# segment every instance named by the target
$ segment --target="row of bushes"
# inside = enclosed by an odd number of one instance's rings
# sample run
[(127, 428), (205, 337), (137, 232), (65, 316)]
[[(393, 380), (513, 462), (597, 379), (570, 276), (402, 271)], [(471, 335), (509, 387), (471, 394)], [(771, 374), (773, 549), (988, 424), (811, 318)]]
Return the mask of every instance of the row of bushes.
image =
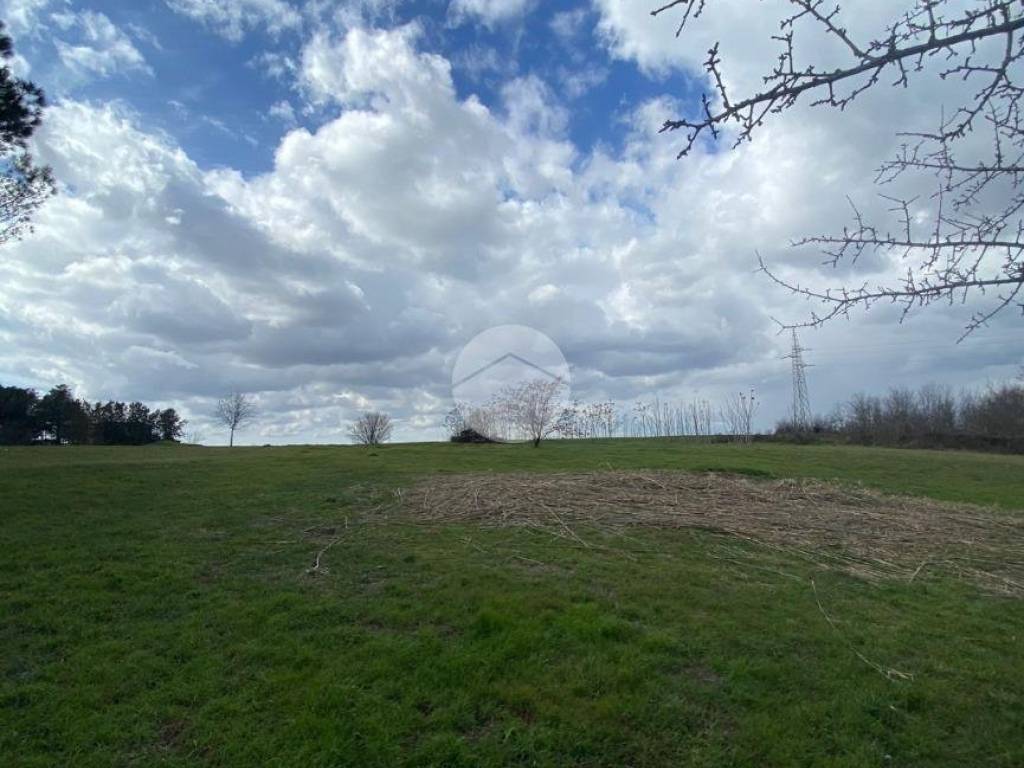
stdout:
[(41, 397), (32, 389), (0, 386), (0, 444), (11, 445), (44, 442), (63, 444), (139, 445), (165, 440), (177, 440), (183, 433), (185, 423), (173, 409), (152, 409), (139, 402), (127, 403), (116, 401), (90, 403), (77, 399), (67, 385), (58, 385)]
[(946, 448), (965, 448), (1024, 452), (1024, 385), (1005, 384), (991, 387), (982, 392), (964, 392), (957, 395), (945, 387), (926, 385), (917, 390), (893, 388), (884, 396), (857, 394), (827, 417), (816, 417), (811, 424), (799, 427), (787, 421), (778, 424), (774, 433), (780, 437), (804, 439), (814, 435), (823, 436), (834, 435), (859, 444)]

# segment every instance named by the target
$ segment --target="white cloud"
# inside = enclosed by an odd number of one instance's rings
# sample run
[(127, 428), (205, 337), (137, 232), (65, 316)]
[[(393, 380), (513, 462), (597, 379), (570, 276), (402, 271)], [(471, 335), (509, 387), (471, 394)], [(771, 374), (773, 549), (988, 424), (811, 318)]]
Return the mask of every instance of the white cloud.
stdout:
[(531, 10), (534, 4), (534, 0), (452, 0), (449, 9), (449, 14), (456, 20), (472, 19), (490, 26), (522, 18)]
[(301, 14), (293, 5), (285, 0), (166, 0), (167, 4), (175, 11), (201, 22), (229, 40), (238, 41), (249, 31), (262, 27), (274, 34), (299, 27), (302, 22)]
[(280, 100), (272, 105), (269, 110), (269, 115), (274, 118), (280, 121), (289, 127), (296, 125), (297, 121), (295, 111), (291, 103), (287, 100)]
[(92, 77), (105, 77), (137, 71), (152, 75), (152, 71), (141, 54), (127, 35), (103, 14), (92, 11), (84, 11), (76, 13), (66, 12), (53, 14), (51, 18), (56, 26), (66, 33), (70, 32), (76, 35), (75, 41), (54, 40), (61, 61), (71, 74), (78, 79), (88, 79)]
[(556, 136), (564, 133), (569, 121), (569, 113), (565, 108), (555, 102), (553, 95), (547, 85), (539, 77), (531, 75), (508, 82), (501, 91), (511, 127), (518, 133), (548, 136)]
[[(593, 0), (598, 15), (597, 32), (612, 57), (634, 62), (647, 74), (656, 77), (682, 71), (704, 79), (708, 50), (718, 42), (725, 84), (734, 96), (763, 87), (763, 76), (771, 71), (783, 49), (783, 42), (771, 38), (779, 31), (781, 21), (794, 15), (794, 4), (788, 0), (764, 0), (755, 4), (744, 0), (715, 0), (700, 16), (690, 19), (682, 33), (676, 35), (682, 15), (681, 7), (669, 10), (655, 17), (645, 10), (639, 13), (634, 0)], [(839, 23), (856, 39), (867, 40), (885, 39), (887, 32), (886, 23), (919, 5), (916, 0), (859, 0), (844, 7)], [(806, 14), (793, 26), (797, 67), (814, 63), (825, 69), (848, 62), (849, 51), (835, 37), (822, 35), (817, 24)]]
[[(25, 34), (34, 35), (40, 31), (39, 21), (44, 11), (54, 4), (54, 0), (3, 0), (0, 4), (0, 16), (8, 27), (9, 31), (17, 37)], [(61, 6), (65, 3), (58, 1)]]
[(461, 49), (456, 55), (452, 62), (457, 70), (475, 82), (479, 82), (492, 77), (497, 81), (514, 76), (518, 68), (517, 64), (514, 58), (502, 55), (495, 48), (474, 43)]
[(378, 94), (408, 105), (436, 100), (449, 100), (455, 94), (450, 78), (450, 66), (447, 60), (438, 55), (417, 53), (414, 46), (421, 33), (420, 25), (414, 23), (387, 31), (353, 28), (340, 40), (333, 40), (325, 31), (318, 32), (304, 48), (301, 60), (300, 84), (315, 102), (345, 104), (363, 101)]
[(586, 65), (576, 68), (560, 67), (557, 74), (562, 90), (568, 99), (577, 99), (605, 81), (609, 73), (608, 68), (598, 65)]
[(554, 15), (550, 22), (551, 29), (563, 40), (570, 41), (580, 33), (585, 25), (590, 12), (588, 8), (580, 8), (559, 12)]
[(277, 52), (265, 51), (250, 61), (249, 65), (259, 70), (267, 76), (275, 80), (286, 81), (290, 80), (297, 70), (297, 64), (291, 57)]
[[(779, 21), (790, 14), (793, 5), (786, 0), (766, 0), (753, 5), (745, 0), (718, 0), (697, 18), (691, 19), (682, 35), (675, 36), (682, 14), (681, 8), (671, 9), (655, 17), (650, 15), (649, 8), (641, 11), (633, 0), (593, 0), (599, 15), (597, 29), (611, 53), (618, 58), (635, 61), (646, 72), (661, 74), (673, 69), (702, 72), (708, 49), (716, 42), (721, 42), (721, 55), (728, 63), (728, 74), (736, 84), (745, 86), (756, 85), (765, 65), (771, 66), (779, 50), (778, 44), (769, 41), (779, 28)], [(848, 14), (844, 20), (848, 24), (867, 24), (892, 17), (891, 0), (860, 0), (855, 18)]]
[(159, 39), (153, 31), (139, 24), (131, 23), (127, 25), (128, 31), (135, 39), (148, 45), (157, 50), (163, 51), (163, 47)]
[(28, 78), (31, 74), (32, 69), (30, 64), (24, 57), (15, 52), (8, 61), (8, 65), (13, 75), (19, 78)]
[[(871, 197), (863, 167), (886, 153), (894, 138), (867, 115), (809, 119), (806, 111), (766, 128), (755, 143), (736, 152), (698, 153), (684, 162), (674, 161), (674, 139), (655, 133), (664, 116), (678, 107), (667, 99), (651, 100), (628, 115), (626, 146), (582, 155), (565, 136), (567, 114), (548, 86), (534, 76), (511, 81), (495, 109), (455, 92), (448, 60), (424, 51), (418, 26), (389, 30), (354, 28), (341, 36), (316, 35), (301, 52), (301, 90), (331, 115), (312, 131), (297, 127), (280, 140), (271, 170), (257, 175), (200, 168), (172, 139), (146, 129), (139, 118), (113, 107), (66, 101), (51, 109), (36, 148), (67, 188), (40, 211), (34, 237), (5, 247), (0, 266), (0, 371), (20, 381), (50, 384), (65, 378), (89, 395), (176, 402), (201, 429), (213, 397), (236, 387), (257, 393), (265, 416), (252, 440), (339, 440), (346, 417), (370, 403), (396, 413), (405, 438), (436, 436), (447, 393), (448, 367), (460, 345), (488, 326), (521, 322), (541, 329), (563, 346), (582, 397), (691, 396), (756, 386), (767, 399), (766, 418), (782, 415), (788, 398), (783, 339), (776, 338), (770, 316), (801, 317), (808, 308), (754, 273), (754, 248), (797, 276), (821, 279), (817, 257), (785, 248), (789, 237), (843, 223), (843, 194)], [(935, 376), (969, 384), (1007, 369), (1020, 343), (964, 347), (958, 363), (907, 350), (950, 350), (961, 320), (953, 311), (901, 329), (883, 312), (804, 338), (822, 362), (853, 333), (861, 349), (813, 370), (812, 395), (819, 406), (870, 383), (882, 365), (889, 384)], [(862, 264), (862, 280), (899, 267), (878, 258)]]

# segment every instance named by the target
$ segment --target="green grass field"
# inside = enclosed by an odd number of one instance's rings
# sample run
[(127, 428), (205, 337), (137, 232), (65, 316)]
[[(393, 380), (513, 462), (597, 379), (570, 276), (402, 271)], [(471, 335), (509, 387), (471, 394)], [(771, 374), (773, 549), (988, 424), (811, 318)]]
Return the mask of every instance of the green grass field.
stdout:
[[(609, 549), (587, 549), (547, 537), (467, 525), (423, 525), (400, 515), (366, 524), (369, 499), (436, 473), (657, 468), (827, 479), (899, 493), (996, 506), (1005, 515), (1024, 515), (1024, 457), (825, 446), (724, 445), (622, 440), (519, 446), (398, 445), (379, 448), (315, 447), (217, 449), (163, 445), (140, 448), (30, 448), (0, 450), (0, 765), (5, 766), (668, 766), (1024, 766), (1024, 603), (940, 574), (908, 582), (873, 583), (819, 568), (799, 555), (703, 530), (642, 530)], [(322, 555), (326, 573), (307, 573), (329, 527), (338, 542)]]

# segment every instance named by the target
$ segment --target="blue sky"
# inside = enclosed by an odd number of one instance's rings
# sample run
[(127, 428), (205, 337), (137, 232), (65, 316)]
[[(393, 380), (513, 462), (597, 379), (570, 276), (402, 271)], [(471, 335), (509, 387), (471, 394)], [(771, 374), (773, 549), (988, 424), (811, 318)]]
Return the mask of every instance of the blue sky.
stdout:
[[(69, 78), (57, 55), (56, 38), (40, 30), (17, 41), (18, 50), (31, 64), (33, 76), (56, 99), (71, 97), (98, 101), (121, 100), (138, 112), (148, 124), (172, 134), (189, 155), (205, 166), (228, 166), (250, 174), (270, 170), (277, 142), (290, 127), (270, 114), (271, 108), (285, 100), (294, 105), (298, 125), (313, 129), (326, 116), (318, 109), (303, 110), (291, 78), (270, 72), (265, 57), (270, 55), (297, 62), (310, 25), (273, 31), (256, 24), (237, 39), (226, 38), (222, 31), (175, 11), (161, 0), (126, 3), (113, 0), (97, 0), (88, 3), (54, 4), (52, 14), (86, 9), (101, 13), (126, 34), (144, 58), (151, 75), (128, 72), (82, 81)], [(501, 109), (501, 88), (510, 78), (535, 75), (551, 85), (564, 100), (569, 116), (566, 134), (583, 153), (600, 143), (617, 150), (628, 130), (624, 118), (641, 102), (669, 93), (685, 104), (694, 104), (702, 86), (700, 79), (678, 68), (644, 73), (636, 62), (614, 57), (597, 32), (598, 13), (584, 4), (563, 0), (534, 5), (524, 16), (488, 24), (454, 18), (444, 0), (397, 3), (375, 19), (396, 27), (413, 22), (421, 25), (423, 47), (443, 55), (453, 64), (453, 79), (461, 99), (474, 95), (492, 109)], [(578, 93), (565, 82), (574, 76), (584, 80)], [(72, 30), (60, 37), (74, 43), (82, 39)]]
[[(33, 234), (0, 250), (0, 382), (42, 388), (64, 381), (86, 398), (140, 400), (177, 407), (210, 443), (221, 439), (210, 419), (216, 397), (234, 389), (253, 393), (263, 416), (241, 442), (337, 442), (353, 415), (372, 406), (394, 414), (398, 439), (437, 439), (452, 401), (450, 375), (460, 350), (487, 328), (516, 324), (534, 327), (556, 343), (573, 371), (572, 393), (584, 401), (715, 401), (756, 388), (761, 429), (785, 415), (790, 401), (787, 344), (774, 319), (800, 321), (813, 308), (756, 273), (758, 252), (792, 281), (819, 286), (894, 279), (904, 267), (896, 256), (882, 253), (837, 271), (823, 266), (820, 252), (790, 247), (791, 240), (848, 224), (848, 197), (882, 220), (887, 214), (870, 172), (900, 146), (897, 131), (930, 126), (955, 85), (927, 78), (904, 96), (876, 88), (843, 114), (802, 106), (770, 120), (751, 144), (706, 146), (678, 161), (679, 137), (657, 132), (665, 118), (698, 109), (707, 47), (721, 39), (731, 84), (746, 89), (776, 58), (771, 12), (784, 1), (723, 0), (680, 40), (672, 18), (654, 18), (635, 0), (542, 1), (530, 0), (140, 0), (0, 0), (18, 55), (14, 68), (44, 86), (52, 104), (34, 141), (35, 154), (55, 170), (61, 192), (37, 213)], [(1015, 376), (1024, 355), (1018, 319), (1008, 312), (963, 344), (955, 343), (973, 306), (914, 313), (904, 324), (888, 306), (807, 333), (812, 406), (823, 413), (855, 392), (935, 381), (958, 389)], [(891, 9), (891, 0), (867, 0), (851, 23), (869, 35)], [(930, 215), (928, 187), (912, 188), (923, 221)]]

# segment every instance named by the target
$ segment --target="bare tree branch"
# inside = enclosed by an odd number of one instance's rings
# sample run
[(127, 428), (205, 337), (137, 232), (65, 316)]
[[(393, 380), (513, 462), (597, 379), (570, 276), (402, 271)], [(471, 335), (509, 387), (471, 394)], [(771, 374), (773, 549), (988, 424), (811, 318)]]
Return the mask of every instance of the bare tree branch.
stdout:
[[(961, 136), (971, 128), (975, 117), (1009, 84), (1007, 69), (1022, 55), (1013, 34), (1024, 27), (1018, 3), (1001, 0), (985, 0), (983, 12), (970, 11), (948, 20), (934, 15), (934, 9), (948, 0), (919, 0), (932, 15), (928, 24), (919, 24), (917, 14), (907, 13), (888, 28), (886, 36), (863, 44), (855, 43), (836, 21), (842, 11), (838, 4), (829, 14), (821, 11), (825, 0), (789, 0), (795, 12), (781, 21), (781, 34), (771, 38), (784, 46), (773, 69), (762, 79), (768, 87), (738, 101), (730, 100), (719, 54), (719, 42), (711, 46), (704, 67), (714, 85), (714, 97), (705, 93), (700, 118), (666, 119), (661, 131), (686, 130), (686, 139), (679, 156), (686, 156), (705, 132), (717, 139), (725, 126), (734, 125), (738, 131), (735, 145), (748, 141), (769, 114), (777, 114), (795, 105), (803, 93), (820, 93), (813, 104), (844, 108), (860, 94), (877, 83), (883, 72), (893, 67), (899, 71), (895, 84), (908, 86), (907, 60), (918, 60), (913, 69), (920, 69), (922, 59), (945, 51), (953, 56), (985, 39), (1002, 36), (1007, 41), (1002, 62), (992, 66), (977, 64), (970, 55), (963, 63), (942, 73), (945, 78), (956, 74), (965, 78), (984, 73), (991, 76), (991, 82), (979, 92), (973, 104), (961, 109), (957, 121), (947, 128), (950, 136)], [(826, 70), (814, 65), (797, 66), (794, 39), (796, 22), (807, 16), (820, 24), (828, 34), (840, 40), (854, 58), (848, 65)], [(679, 31), (704, 11), (704, 0), (679, 0), (655, 10), (654, 15), (678, 6), (684, 7), (684, 16)], [(840, 95), (836, 86), (863, 76), (867, 78)]]
[[(987, 305), (974, 313), (961, 339), (989, 322), (999, 312), (1015, 304), (1024, 312), (1024, 125), (1019, 103), (1024, 89), (1018, 82), (1024, 50), (1024, 2), (1008, 0), (915, 0), (873, 39), (856, 39), (843, 23), (843, 7), (833, 0), (786, 0), (790, 10), (773, 39), (783, 47), (778, 59), (763, 79), (764, 87), (737, 100), (728, 92), (718, 43), (711, 47), (705, 65), (710, 84), (699, 117), (666, 120), (661, 131), (684, 130), (686, 138), (679, 156), (687, 155), (705, 134), (717, 139), (726, 128), (735, 132), (735, 146), (749, 140), (765, 120), (794, 106), (807, 93), (812, 105), (846, 109), (858, 95), (880, 83), (886, 71), (896, 76), (889, 84), (907, 88), (929, 59), (937, 57), (949, 62), (939, 77), (978, 83), (974, 90), (933, 133), (901, 133), (905, 141), (895, 156), (878, 169), (875, 182), (885, 187), (908, 173), (932, 174), (936, 191), (926, 200), (882, 194), (897, 225), (894, 231), (868, 221), (852, 201), (853, 223), (838, 233), (799, 238), (792, 245), (819, 247), (829, 267), (855, 263), (868, 252), (885, 264), (900, 264), (903, 276), (892, 283), (820, 289), (805, 287), (770, 270), (758, 255), (761, 268), (776, 283), (805, 298), (822, 303), (826, 311), (787, 327), (818, 326), (857, 307), (866, 308), (883, 301), (901, 305), (903, 314), (941, 300), (956, 304), (987, 300)], [(847, 59), (840, 67), (798, 63), (797, 52), (804, 33), (814, 27), (836, 42)], [(961, 160), (962, 141), (984, 124), (992, 133), (990, 156)], [(679, 0), (655, 9), (654, 16), (675, 9), (683, 14), (678, 33), (710, 7), (708, 0)]]

